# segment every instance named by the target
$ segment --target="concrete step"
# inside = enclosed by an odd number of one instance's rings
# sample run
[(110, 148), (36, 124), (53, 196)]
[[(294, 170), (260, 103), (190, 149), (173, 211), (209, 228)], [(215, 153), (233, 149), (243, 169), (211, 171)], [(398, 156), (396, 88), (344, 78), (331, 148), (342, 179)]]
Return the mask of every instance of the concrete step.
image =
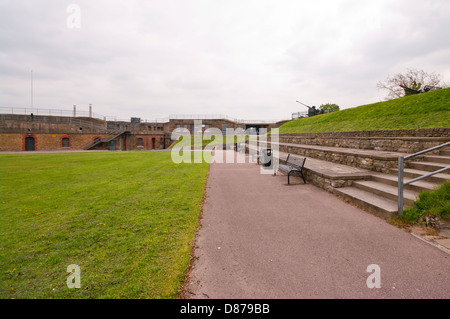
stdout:
[[(398, 200), (398, 188), (395, 186), (393, 186), (382, 183), (375, 181), (370, 180), (366, 181), (354, 181), (351, 186), (361, 189), (397, 202)], [(404, 203), (408, 205), (412, 205), (417, 199), (418, 193), (404, 188)]]
[[(421, 192), (426, 190), (430, 190), (434, 189), (440, 185), (441, 184), (422, 180), (407, 185), (405, 185), (405, 189), (411, 190), (417, 192)], [(384, 174), (381, 174), (377, 175), (372, 175), (372, 180), (378, 182), (386, 184), (392, 186), (398, 187), (398, 176), (396, 175)], [(413, 179), (413, 178), (408, 177), (404, 177), (404, 182), (407, 182)]]
[(345, 187), (341, 188), (334, 188), (334, 194), (342, 197), (359, 206), (364, 209), (369, 211), (385, 219), (389, 219), (396, 215), (398, 211), (398, 203), (395, 201), (386, 198), (382, 196), (377, 195), (363, 189), (355, 187)]
[(450, 156), (434, 155), (426, 155), (428, 156), (423, 156), (423, 161), (444, 164), (450, 165)]
[(450, 156), (450, 150), (444, 149), (446, 150), (441, 150), (439, 154), (441, 156)]
[[(450, 180), (450, 174), (442, 173), (440, 173), (426, 178), (421, 181), (424, 181), (440, 184)], [(414, 178), (422, 176), (427, 174), (431, 172), (427, 171), (410, 168), (405, 168), (404, 171), (404, 177), (407, 178)], [(398, 175), (398, 171), (397, 169), (393, 169), (392, 168), (391, 173), (397, 176)]]
[(411, 168), (430, 172), (438, 170), (446, 167), (449, 165), (444, 164), (431, 162), (421, 161), (420, 162), (406, 161), (405, 164), (405, 168)]

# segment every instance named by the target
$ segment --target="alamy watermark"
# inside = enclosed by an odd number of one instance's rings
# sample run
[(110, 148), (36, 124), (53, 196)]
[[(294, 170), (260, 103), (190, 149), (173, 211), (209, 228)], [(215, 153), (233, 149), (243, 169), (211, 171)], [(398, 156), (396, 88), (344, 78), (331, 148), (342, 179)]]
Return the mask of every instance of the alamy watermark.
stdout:
[(372, 273), (370, 274), (368, 278), (367, 277), (366, 284), (369, 289), (376, 288), (381, 288), (381, 270), (379, 265), (375, 264), (372, 264), (367, 267), (366, 272)]
[(81, 288), (81, 267), (75, 264), (72, 264), (67, 267), (67, 273), (71, 273), (70, 274), (67, 279), (66, 283), (68, 288)]
[(72, 29), (77, 29), (81, 28), (81, 9), (79, 5), (75, 4), (71, 4), (67, 6), (66, 12), (69, 14), (66, 21), (67, 28)]

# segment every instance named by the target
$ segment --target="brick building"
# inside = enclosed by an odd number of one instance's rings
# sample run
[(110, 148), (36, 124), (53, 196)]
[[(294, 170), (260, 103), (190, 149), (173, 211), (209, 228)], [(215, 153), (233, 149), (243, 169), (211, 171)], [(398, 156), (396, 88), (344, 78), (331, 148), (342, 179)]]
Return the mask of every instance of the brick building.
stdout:
[(137, 118), (132, 118), (128, 121), (109, 121), (91, 117), (61, 116), (36, 115), (0, 114), (0, 151), (43, 151), (66, 150), (93, 150), (97, 149), (110, 150), (147, 150), (166, 149), (173, 143), (172, 132), (178, 128), (185, 128), (194, 135), (194, 120), (202, 120), (202, 131), (211, 128), (216, 128), (225, 133), (227, 128), (237, 128), (250, 129), (256, 132), (262, 127), (269, 130), (282, 124), (281, 122), (274, 123), (236, 121), (225, 116), (173, 116), (167, 120), (154, 122), (142, 121)]

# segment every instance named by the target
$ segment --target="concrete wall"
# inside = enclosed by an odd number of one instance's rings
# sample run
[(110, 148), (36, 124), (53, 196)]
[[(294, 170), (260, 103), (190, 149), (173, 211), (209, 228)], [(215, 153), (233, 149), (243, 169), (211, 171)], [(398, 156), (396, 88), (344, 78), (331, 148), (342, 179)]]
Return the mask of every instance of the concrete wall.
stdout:
[(78, 118), (54, 116), (34, 116), (32, 119), (30, 116), (22, 115), (16, 115), (0, 114), (0, 133), (78, 133), (104, 132), (106, 129), (106, 122), (92, 118)]

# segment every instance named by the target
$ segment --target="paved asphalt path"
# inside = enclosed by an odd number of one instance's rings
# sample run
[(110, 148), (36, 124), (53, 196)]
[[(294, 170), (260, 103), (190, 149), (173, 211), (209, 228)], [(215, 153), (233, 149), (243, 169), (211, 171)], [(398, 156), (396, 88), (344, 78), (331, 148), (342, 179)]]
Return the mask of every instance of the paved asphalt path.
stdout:
[[(341, 298), (450, 298), (450, 255), (443, 251), (422, 241), (403, 230), (390, 225), (386, 221), (365, 212), (310, 184), (287, 185), (286, 176), (260, 175), (260, 167), (253, 163), (241, 164), (214, 164), (210, 168), (203, 214), (195, 251), (195, 260), (186, 289), (188, 298), (262, 299)], [(367, 272), (367, 267), (374, 264), (379, 266), (381, 288), (368, 288), (367, 278), (376, 274), (373, 270)]]

